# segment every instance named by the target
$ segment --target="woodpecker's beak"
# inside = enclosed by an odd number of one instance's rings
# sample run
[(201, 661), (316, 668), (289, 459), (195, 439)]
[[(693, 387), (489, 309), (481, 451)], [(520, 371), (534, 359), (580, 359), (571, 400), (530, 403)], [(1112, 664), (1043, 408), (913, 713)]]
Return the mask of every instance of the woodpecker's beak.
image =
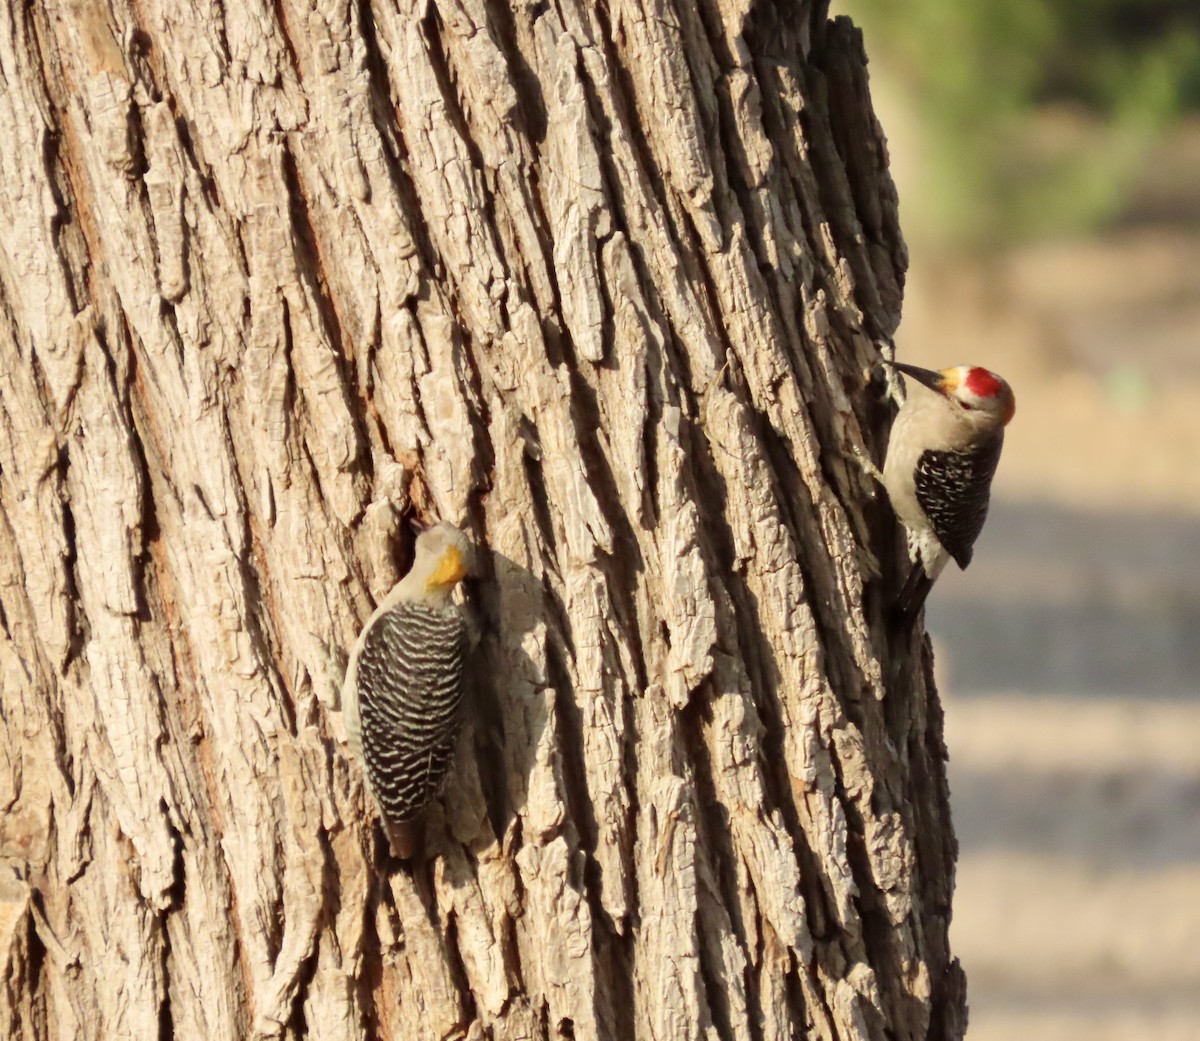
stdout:
[(946, 379), (943, 373), (907, 364), (890, 361), (884, 361), (887, 365), (916, 380), (923, 385), (938, 393), (944, 394), (950, 389), (946, 385)]

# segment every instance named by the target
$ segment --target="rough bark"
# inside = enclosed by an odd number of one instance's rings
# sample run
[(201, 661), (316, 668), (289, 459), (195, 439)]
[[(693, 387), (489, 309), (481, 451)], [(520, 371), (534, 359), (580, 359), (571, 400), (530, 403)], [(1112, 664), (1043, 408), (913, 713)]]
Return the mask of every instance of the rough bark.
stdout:
[[(946, 941), (953, 867), (940, 714), (915, 644), (889, 651), (882, 622), (895, 533), (850, 453), (863, 442), (878, 455), (879, 403), (863, 377), (898, 320), (905, 255), (857, 32), (818, 1), (264, 0), (208, 5), (185, 0), (9, 0), (0, 16), (0, 677), (0, 1034), (7, 1038), (320, 1038), (837, 1039), (959, 1037), (964, 990)], [(411, 516), (460, 522), (485, 549), (471, 599), (481, 619), (473, 724), (414, 866), (389, 864), (328, 691), (335, 678), (321, 643), (344, 647), (405, 566)]]

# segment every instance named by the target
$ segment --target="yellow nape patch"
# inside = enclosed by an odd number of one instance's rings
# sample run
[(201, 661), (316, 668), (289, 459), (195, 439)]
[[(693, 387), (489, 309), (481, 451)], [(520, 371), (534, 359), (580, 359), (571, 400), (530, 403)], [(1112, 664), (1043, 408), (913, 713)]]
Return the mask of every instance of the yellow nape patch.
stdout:
[(445, 550), (427, 584), (429, 588), (450, 586), (462, 579), (466, 573), (466, 564), (462, 553), (457, 547), (452, 545)]

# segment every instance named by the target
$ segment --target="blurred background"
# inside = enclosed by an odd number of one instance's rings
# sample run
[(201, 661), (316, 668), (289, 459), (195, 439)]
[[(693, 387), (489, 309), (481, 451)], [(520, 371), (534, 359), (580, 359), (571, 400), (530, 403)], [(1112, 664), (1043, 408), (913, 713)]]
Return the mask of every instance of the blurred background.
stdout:
[(1011, 380), (1018, 403), (994, 489), (992, 512), (970, 572), (946, 571), (927, 612), (946, 710), (953, 812), (961, 847), (952, 941), (969, 974), (970, 1041), (1200, 1040), (1200, 199), (1200, 1), (1184, 0), (834, 0), (864, 30), (876, 110), (888, 139), (912, 265), (897, 348), (900, 359), (937, 368), (961, 362), (986, 364)]

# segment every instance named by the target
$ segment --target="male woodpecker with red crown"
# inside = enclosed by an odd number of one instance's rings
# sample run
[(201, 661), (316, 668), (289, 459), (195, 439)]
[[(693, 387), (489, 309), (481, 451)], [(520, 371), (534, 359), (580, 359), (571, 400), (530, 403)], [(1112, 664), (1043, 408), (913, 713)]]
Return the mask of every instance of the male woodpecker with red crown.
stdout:
[(914, 566), (897, 602), (897, 622), (905, 629), (910, 629), (932, 586), (950, 558), (966, 569), (987, 515), (991, 484), (1002, 450), (1005, 427), (1015, 413), (1015, 396), (1005, 380), (985, 368), (963, 365), (935, 371), (895, 362), (886, 363), (915, 382), (892, 425), (882, 479), (896, 514), (907, 530), (909, 550)]

